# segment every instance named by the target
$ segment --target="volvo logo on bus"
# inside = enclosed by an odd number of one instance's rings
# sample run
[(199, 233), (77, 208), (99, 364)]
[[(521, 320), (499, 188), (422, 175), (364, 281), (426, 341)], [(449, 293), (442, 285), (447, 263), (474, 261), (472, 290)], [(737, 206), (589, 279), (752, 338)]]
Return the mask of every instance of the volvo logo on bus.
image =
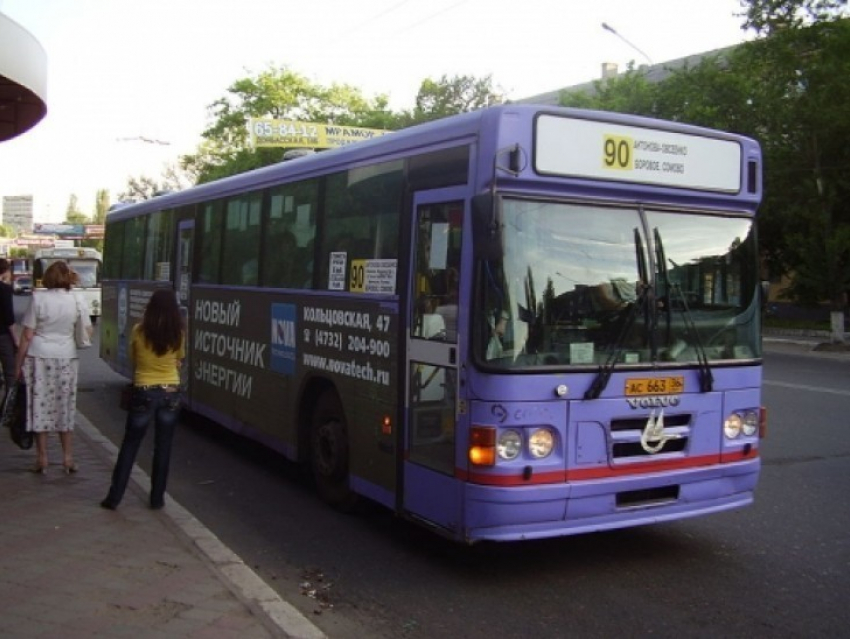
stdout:
[(672, 407), (678, 406), (680, 403), (680, 398), (677, 396), (656, 396), (652, 397), (627, 398), (628, 405), (633, 409), (659, 408)]
[(653, 409), (642, 432), (640, 442), (641, 446), (647, 453), (652, 454), (660, 452), (663, 448), (667, 441), (678, 439), (682, 436), (678, 434), (669, 434), (665, 433), (664, 424), (664, 409), (662, 408), (657, 416)]

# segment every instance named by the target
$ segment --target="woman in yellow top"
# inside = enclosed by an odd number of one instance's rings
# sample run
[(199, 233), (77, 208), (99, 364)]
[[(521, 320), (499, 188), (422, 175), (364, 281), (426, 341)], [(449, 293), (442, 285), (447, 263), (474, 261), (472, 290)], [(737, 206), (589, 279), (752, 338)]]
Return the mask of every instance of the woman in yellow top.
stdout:
[(133, 390), (125, 427), (125, 433), (113, 473), (109, 493), (101, 503), (102, 507), (114, 510), (122, 500), (140, 445), (152, 419), (155, 423), (155, 434), (150, 495), (150, 508), (162, 509), (169, 470), (172, 440), (178, 419), (180, 404), (180, 367), (185, 354), (183, 322), (174, 292), (169, 289), (158, 289), (152, 295), (147, 305), (141, 322), (133, 327), (131, 335), (131, 359), (134, 367)]

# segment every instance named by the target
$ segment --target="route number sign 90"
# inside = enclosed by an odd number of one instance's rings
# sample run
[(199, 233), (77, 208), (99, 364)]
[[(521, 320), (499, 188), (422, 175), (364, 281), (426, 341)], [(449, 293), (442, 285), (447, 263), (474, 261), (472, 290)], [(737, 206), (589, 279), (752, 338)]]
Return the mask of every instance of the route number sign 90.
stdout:
[(634, 143), (630, 137), (621, 136), (605, 135), (603, 142), (603, 158), (604, 166), (609, 169), (614, 169), (629, 170), (633, 169), (633, 157), (632, 150)]

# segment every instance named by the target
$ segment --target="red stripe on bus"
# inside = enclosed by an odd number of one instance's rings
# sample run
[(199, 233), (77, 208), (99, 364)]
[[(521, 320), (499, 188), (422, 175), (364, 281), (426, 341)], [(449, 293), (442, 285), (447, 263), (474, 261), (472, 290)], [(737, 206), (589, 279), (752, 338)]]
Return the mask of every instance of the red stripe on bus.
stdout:
[(680, 459), (672, 459), (641, 463), (635, 463), (614, 467), (601, 467), (532, 473), (528, 479), (524, 478), (522, 472), (510, 475), (495, 475), (456, 469), (455, 476), (459, 479), (478, 484), (501, 486), (512, 486), (560, 483), (571, 481), (583, 481), (678, 470), (710, 466), (741, 461), (758, 457), (758, 451), (754, 446), (746, 454), (742, 451), (724, 454), (721, 459), (716, 455), (709, 455)]

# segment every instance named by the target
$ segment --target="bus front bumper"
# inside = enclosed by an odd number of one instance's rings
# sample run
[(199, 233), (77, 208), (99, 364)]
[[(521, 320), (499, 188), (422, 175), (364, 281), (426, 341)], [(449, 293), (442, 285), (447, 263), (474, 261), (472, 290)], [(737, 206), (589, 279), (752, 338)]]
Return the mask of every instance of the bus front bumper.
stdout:
[(526, 486), (498, 487), (468, 484), (466, 490), (465, 539), (470, 542), (485, 540), (504, 541), (556, 537), (671, 521), (739, 508), (752, 503), (761, 461), (757, 458), (740, 462), (659, 474), (600, 480)]

